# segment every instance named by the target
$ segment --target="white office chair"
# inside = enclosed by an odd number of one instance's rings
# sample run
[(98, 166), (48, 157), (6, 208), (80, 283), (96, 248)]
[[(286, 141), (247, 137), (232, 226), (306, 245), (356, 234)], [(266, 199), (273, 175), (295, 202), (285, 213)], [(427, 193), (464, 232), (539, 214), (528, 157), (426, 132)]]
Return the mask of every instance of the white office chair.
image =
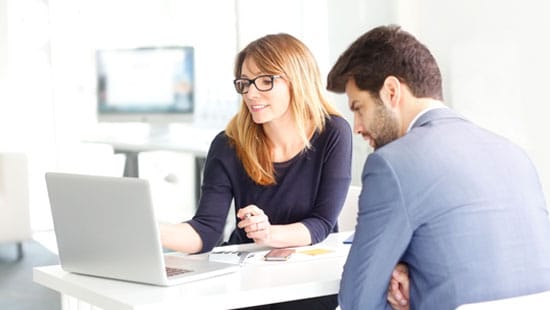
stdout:
[(26, 155), (22, 153), (0, 153), (0, 243), (9, 242), (15, 242), (17, 245), (17, 259), (23, 258), (23, 249), (22, 242), (31, 238), (31, 233), (29, 211), (28, 176), (27, 159)]
[(546, 310), (550, 309), (550, 291), (547, 291), (539, 293), (509, 298), (496, 300), (483, 302), (466, 304), (460, 306), (455, 310), (521, 310), (525, 309), (534, 310)]
[(341, 212), (338, 219), (338, 225), (340, 231), (354, 231), (357, 222), (358, 204), (359, 195), (361, 191), (361, 187), (352, 185), (349, 188), (348, 193)]

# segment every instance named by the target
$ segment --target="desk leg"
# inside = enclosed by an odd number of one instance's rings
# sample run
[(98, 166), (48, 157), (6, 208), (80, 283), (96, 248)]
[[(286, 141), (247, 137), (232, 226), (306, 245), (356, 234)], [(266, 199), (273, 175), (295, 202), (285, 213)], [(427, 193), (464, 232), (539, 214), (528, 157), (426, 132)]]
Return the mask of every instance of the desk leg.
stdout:
[(201, 193), (202, 177), (206, 159), (205, 157), (195, 156), (195, 194), (196, 206), (198, 209), (198, 204), (200, 199)]
[(116, 153), (124, 154), (126, 156), (123, 176), (128, 177), (139, 177), (139, 165), (138, 160), (139, 152), (115, 150), (113, 151)]

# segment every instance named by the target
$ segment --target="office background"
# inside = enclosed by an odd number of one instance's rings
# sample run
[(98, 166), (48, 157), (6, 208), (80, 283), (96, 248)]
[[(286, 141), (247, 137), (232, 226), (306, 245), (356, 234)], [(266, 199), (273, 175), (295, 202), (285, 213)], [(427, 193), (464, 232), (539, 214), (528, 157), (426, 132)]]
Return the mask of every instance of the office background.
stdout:
[[(0, 0), (0, 151), (23, 151), (29, 156), (31, 226), (36, 231), (52, 229), (43, 175), (45, 171), (57, 170), (109, 174), (121, 173), (121, 160), (105, 145), (83, 143), (82, 138), (96, 129), (94, 51), (99, 48), (171, 45), (193, 45), (196, 53), (196, 125), (221, 129), (237, 107), (238, 101), (231, 84), (234, 57), (238, 50), (254, 39), (268, 33), (287, 32), (303, 40), (314, 53), (325, 76), (338, 55), (360, 34), (379, 24), (398, 23), (414, 34), (432, 50), (442, 69), (446, 103), (482, 126), (501, 134), (523, 146), (538, 168), (546, 195), (550, 198), (550, 149), (545, 134), (550, 131), (547, 114), (550, 110), (546, 92), (550, 67), (550, 4), (543, 1), (527, 0), (508, 3), (495, 0), (440, 1), (436, 0), (281, 0), (276, 2), (259, 0), (149, 0), (145, 1), (73, 0)], [(156, 152), (143, 155), (143, 175), (162, 181), (162, 176), (174, 172), (180, 174), (178, 186), (167, 185), (157, 191), (171, 208), (188, 208), (193, 204), (191, 182), (192, 159), (186, 154)], [(357, 136), (354, 141), (353, 184), (359, 184), (363, 161), (371, 149)], [(345, 96), (330, 94), (331, 99), (352, 123)]]

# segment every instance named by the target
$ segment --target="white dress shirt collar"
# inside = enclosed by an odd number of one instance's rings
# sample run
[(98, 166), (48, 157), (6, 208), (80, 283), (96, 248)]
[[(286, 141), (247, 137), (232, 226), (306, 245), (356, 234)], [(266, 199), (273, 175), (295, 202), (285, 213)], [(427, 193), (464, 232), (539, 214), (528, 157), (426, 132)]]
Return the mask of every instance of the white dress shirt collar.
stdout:
[(408, 126), (407, 133), (411, 130), (414, 124), (420, 117), (426, 113), (431, 110), (443, 108), (448, 108), (442, 103), (437, 103), (439, 104), (435, 104), (423, 110), (415, 116)]

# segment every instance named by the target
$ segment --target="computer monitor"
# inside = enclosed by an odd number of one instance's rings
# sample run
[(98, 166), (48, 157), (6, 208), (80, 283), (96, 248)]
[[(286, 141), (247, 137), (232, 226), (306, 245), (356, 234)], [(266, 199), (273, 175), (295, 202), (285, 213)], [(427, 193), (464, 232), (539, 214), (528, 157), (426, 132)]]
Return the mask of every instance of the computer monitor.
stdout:
[(122, 49), (96, 50), (97, 78), (97, 114), (99, 122), (136, 122), (162, 126), (172, 123), (192, 121), (194, 106), (195, 89), (194, 72), (194, 48), (189, 46), (166, 46), (162, 47), (146, 47)]

